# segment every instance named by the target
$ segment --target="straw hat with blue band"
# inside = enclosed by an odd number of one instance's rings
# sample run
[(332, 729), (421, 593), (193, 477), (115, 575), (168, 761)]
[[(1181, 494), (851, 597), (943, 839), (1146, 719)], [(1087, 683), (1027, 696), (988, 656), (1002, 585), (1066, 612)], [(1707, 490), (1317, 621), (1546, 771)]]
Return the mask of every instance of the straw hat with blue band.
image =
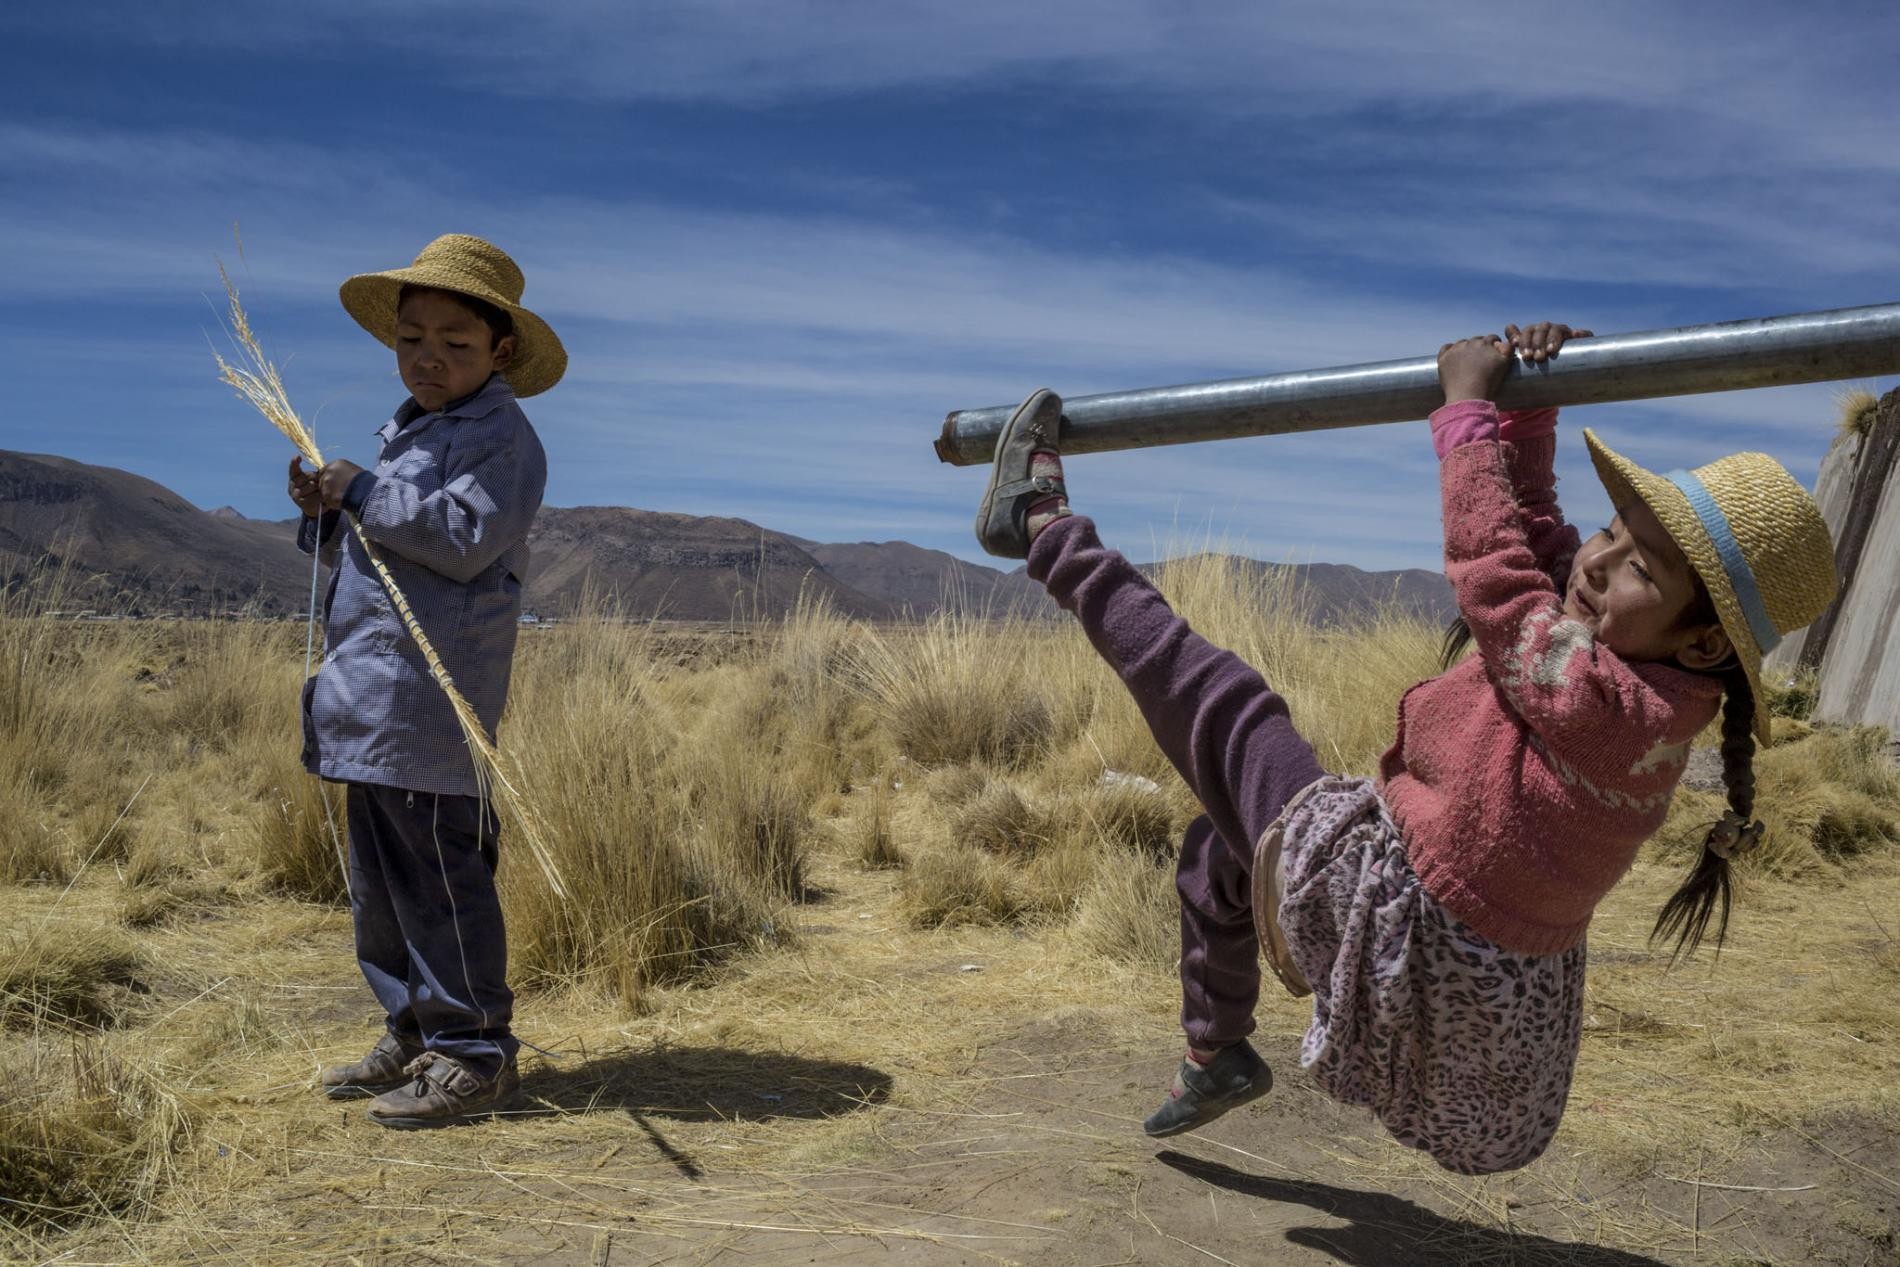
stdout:
[(1802, 486), (1773, 458), (1761, 453), (1737, 453), (1693, 470), (1657, 475), (1618, 455), (1586, 428), (1584, 437), (1599, 476), (1618, 509), (1638, 499), (1647, 505), (1702, 579), (1754, 692), (1756, 734), (1765, 742), (1769, 735), (1769, 714), (1760, 682), (1761, 661), (1783, 638), (1817, 618), (1836, 595), (1833, 543), (1817, 506)]
[(503, 374), (518, 397), (530, 397), (551, 388), (564, 374), (568, 357), (558, 336), (544, 320), (520, 303), (526, 281), (521, 270), (507, 254), (481, 238), (449, 233), (429, 243), (409, 267), (351, 277), (342, 284), (338, 297), (351, 316), (380, 342), (395, 347), (398, 301), (404, 285), (428, 287), (474, 296), (511, 314), (517, 345), (515, 355)]

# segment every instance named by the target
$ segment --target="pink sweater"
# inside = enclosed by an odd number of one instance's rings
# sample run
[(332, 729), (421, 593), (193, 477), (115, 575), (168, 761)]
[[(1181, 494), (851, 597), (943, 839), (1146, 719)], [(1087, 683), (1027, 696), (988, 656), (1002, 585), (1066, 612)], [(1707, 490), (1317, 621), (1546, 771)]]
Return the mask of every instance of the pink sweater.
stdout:
[(1431, 419), (1440, 452), (1447, 572), (1478, 651), (1448, 673), (1410, 688), (1400, 703), (1398, 737), (1381, 761), (1381, 788), (1424, 889), (1465, 923), (1504, 948), (1532, 955), (1563, 951), (1579, 942), (1599, 901), (1630, 867), (1639, 846), (1659, 828), (1686, 763), (1690, 740), (1716, 715), (1722, 691), (1719, 680), (1662, 663), (1628, 663), (1597, 643), (1586, 627), (1562, 615), (1562, 589), (1579, 539), (1555, 504), (1553, 410), (1502, 418), (1486, 401), (1449, 404)]

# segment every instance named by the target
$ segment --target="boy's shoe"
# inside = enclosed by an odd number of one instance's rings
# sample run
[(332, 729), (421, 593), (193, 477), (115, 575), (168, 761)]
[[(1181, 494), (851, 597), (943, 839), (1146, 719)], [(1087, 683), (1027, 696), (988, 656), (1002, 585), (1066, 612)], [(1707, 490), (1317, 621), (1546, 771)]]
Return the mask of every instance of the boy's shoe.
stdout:
[(367, 1109), (370, 1120), (382, 1126), (399, 1129), (423, 1129), (453, 1125), (489, 1117), (512, 1101), (519, 1090), (519, 1074), (512, 1058), (494, 1078), (481, 1078), (452, 1057), (428, 1050), (410, 1062), (404, 1071), (407, 1081), (377, 1097)]
[(1244, 1040), (1221, 1050), (1205, 1068), (1184, 1060), (1165, 1103), (1144, 1122), (1144, 1132), (1151, 1137), (1167, 1137), (1201, 1127), (1239, 1106), (1265, 1095), (1272, 1087), (1271, 1069)]
[(1027, 558), (1030, 541), (1027, 513), (1035, 504), (1067, 496), (1063, 480), (1034, 474), (1032, 456), (1036, 451), (1057, 452), (1062, 406), (1061, 398), (1047, 389), (1037, 389), (1015, 411), (997, 438), (990, 479), (976, 516), (975, 530), (979, 543), (990, 555), (1019, 559)]
[(423, 1054), (425, 1048), (419, 1038), (411, 1039), (386, 1030), (368, 1054), (353, 1064), (329, 1067), (320, 1072), (320, 1085), (327, 1097), (337, 1099), (374, 1096), (403, 1084), (405, 1066)]

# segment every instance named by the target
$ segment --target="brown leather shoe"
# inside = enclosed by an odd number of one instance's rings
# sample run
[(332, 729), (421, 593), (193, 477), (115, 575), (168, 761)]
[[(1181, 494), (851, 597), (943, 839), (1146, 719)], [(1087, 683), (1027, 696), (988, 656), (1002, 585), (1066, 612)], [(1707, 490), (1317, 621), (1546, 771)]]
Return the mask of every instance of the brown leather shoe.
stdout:
[(328, 1098), (341, 1099), (373, 1096), (403, 1084), (405, 1067), (424, 1052), (421, 1041), (402, 1038), (386, 1030), (368, 1054), (353, 1064), (329, 1067), (320, 1073), (320, 1086)]
[(378, 1096), (367, 1109), (370, 1121), (395, 1129), (424, 1129), (458, 1124), (488, 1117), (507, 1106), (519, 1092), (519, 1074), (511, 1059), (493, 1079), (483, 1079), (452, 1057), (428, 1050), (407, 1065), (403, 1084)]

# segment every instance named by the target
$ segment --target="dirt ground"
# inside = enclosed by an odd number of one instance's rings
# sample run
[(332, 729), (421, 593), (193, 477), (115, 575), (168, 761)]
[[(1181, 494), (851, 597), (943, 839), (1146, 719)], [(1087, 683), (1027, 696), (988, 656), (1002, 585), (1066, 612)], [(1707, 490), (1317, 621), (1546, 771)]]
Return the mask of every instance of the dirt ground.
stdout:
[[(344, 913), (288, 904), (213, 909), (154, 934), (140, 1022), (155, 1052), (189, 1051), (194, 1031), (247, 1022), (256, 1037), (206, 1067), (171, 1066), (198, 1114), (172, 1184), (146, 1219), (94, 1226), (44, 1246), (40, 1261), (79, 1263), (857, 1264), (1419, 1264), (1891, 1264), (1900, 1262), (1900, 1123), (1884, 1112), (1851, 1113), (1775, 1127), (1714, 1121), (1635, 1159), (1585, 1129), (1612, 1120), (1641, 1141), (1666, 1085), (1624, 1097), (1579, 1095), (1550, 1154), (1519, 1174), (1474, 1181), (1445, 1174), (1318, 1093), (1297, 1067), (1300, 1004), (1266, 998), (1259, 1044), (1279, 1078), (1273, 1095), (1200, 1133), (1157, 1144), (1138, 1130), (1179, 1058), (1172, 982), (1164, 972), (1079, 957), (1053, 932), (987, 928), (918, 933), (897, 918), (895, 876), (821, 859), (794, 947), (738, 961), (706, 984), (663, 992), (631, 1020), (588, 998), (525, 997), (518, 1031), (552, 1054), (524, 1050), (524, 1105), (507, 1119), (448, 1131), (395, 1134), (368, 1124), (361, 1103), (329, 1103), (312, 1090), (319, 1065), (358, 1053), (374, 1036), (371, 1000), (354, 971)], [(1623, 1038), (1599, 1019), (1586, 1035), (1583, 1062), (1617, 1062)], [(80, 890), (58, 918), (97, 918), (105, 893)], [(1885, 910), (1900, 886), (1887, 875), (1859, 896)]]

